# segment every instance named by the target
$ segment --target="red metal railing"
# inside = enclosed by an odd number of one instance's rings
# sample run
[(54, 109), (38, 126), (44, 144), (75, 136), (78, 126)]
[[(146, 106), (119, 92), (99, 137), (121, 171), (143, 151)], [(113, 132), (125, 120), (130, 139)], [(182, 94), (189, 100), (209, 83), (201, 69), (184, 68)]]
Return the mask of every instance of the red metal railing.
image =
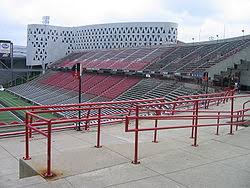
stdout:
[[(236, 129), (238, 125), (241, 125), (247, 123), (243, 121), (239, 121), (239, 118), (250, 117), (242, 112), (249, 112), (250, 108), (246, 109), (234, 110), (234, 102), (235, 98), (249, 98), (250, 95), (243, 96), (229, 96), (208, 98), (188, 100), (184, 101), (175, 101), (176, 106), (180, 103), (186, 102), (189, 103), (193, 103), (193, 110), (178, 110), (180, 112), (189, 112), (192, 114), (184, 115), (179, 115), (175, 114), (176, 110), (174, 112), (172, 116), (166, 115), (161, 114), (167, 110), (161, 109), (156, 109), (148, 108), (153, 106), (155, 108), (156, 104), (148, 104), (136, 105), (136, 111), (135, 115), (127, 116), (125, 123), (125, 132), (134, 132), (135, 134), (134, 158), (133, 163), (135, 164), (139, 164), (138, 157), (139, 132), (144, 131), (154, 131), (154, 135), (153, 142), (157, 142), (157, 131), (162, 130), (173, 129), (188, 128), (192, 128), (192, 133), (191, 138), (194, 138), (193, 146), (198, 146), (197, 142), (198, 132), (198, 127), (207, 127), (216, 126), (216, 134), (219, 134), (219, 126), (224, 126), (229, 125), (230, 129), (229, 134), (233, 135), (233, 126), (236, 125)], [(220, 111), (212, 110), (199, 110), (200, 103), (209, 101), (214, 100), (231, 100), (230, 110), (218, 110)], [(180, 120), (190, 120), (192, 124), (188, 125), (188, 124), (183, 125), (183, 121), (180, 125), (169, 126), (171, 125), (158, 127), (158, 120), (166, 120), (164, 121), (173, 120), (177, 121)], [(142, 120), (154, 120), (155, 122), (154, 126), (149, 128), (140, 128), (138, 122)], [(207, 119), (211, 120), (215, 119), (217, 123), (211, 123), (203, 124), (199, 123), (199, 120), (204, 120)], [(151, 110), (149, 111), (155, 110), (155, 115), (141, 116), (142, 113), (145, 113), (146, 110)], [(132, 119), (135, 123), (133, 128), (129, 128), (129, 124)], [(231, 121), (227, 122), (219, 122), (222, 120), (227, 120), (227, 119)], [(170, 102), (163, 102), (162, 105), (168, 104)], [(170, 104), (174, 104), (171, 101)], [(159, 102), (157, 104), (159, 107)], [(236, 119), (236, 121), (233, 120)]]
[[(29, 160), (31, 159), (30, 155), (29, 146), (29, 140), (31, 136), (31, 132), (32, 130), (38, 133), (39, 133), (47, 138), (47, 171), (44, 175), (45, 177), (49, 177), (53, 176), (52, 172), (51, 171), (51, 133), (51, 126), (52, 122), (50, 119), (44, 118), (36, 114), (30, 112), (26, 112), (25, 125), (25, 157), (22, 158), (25, 160)], [(34, 126), (32, 126), (32, 119), (35, 118), (39, 119), (43, 121), (47, 124), (47, 130), (46, 132), (39, 129)]]
[[(215, 100), (214, 97), (221, 97), (232, 96), (234, 95), (236, 90), (234, 88), (233, 90), (229, 90), (224, 92), (215, 93), (201, 94), (197, 95), (193, 95), (181, 96), (177, 97), (176, 101), (180, 101), (184, 100), (186, 102), (187, 100), (203, 98), (212, 98), (209, 100), (204, 101), (204, 108), (208, 108), (211, 105), (216, 104), (217, 106), (222, 102), (224, 103), (228, 100), (224, 98), (225, 99), (219, 100), (220, 99)], [(177, 104), (174, 104), (173, 106), (173, 110), (175, 110)], [(180, 102), (179, 104), (181, 104)], [(188, 104), (187, 105), (188, 107)]]
[[(193, 146), (197, 146), (198, 127), (216, 126), (216, 134), (219, 134), (219, 126), (230, 125), (230, 134), (233, 134), (233, 125), (239, 125), (245, 122), (234, 122), (235, 117), (238, 121), (242, 116), (246, 117), (250, 116), (245, 114), (242, 112), (247, 112), (249, 109), (234, 110), (234, 99), (241, 97), (250, 97), (250, 95), (234, 97), (234, 92), (226, 93), (214, 94), (205, 94), (187, 97), (186, 98), (190, 100), (181, 100), (170, 102), (166, 102), (163, 98), (143, 100), (108, 102), (87, 103), (62, 105), (39, 106), (29, 107), (20, 107), (0, 108), (0, 111), (27, 110), (25, 121), (25, 130), (24, 132), (4, 134), (4, 136), (9, 135), (21, 134), (25, 133), (25, 137), (26, 141), (25, 146), (26, 154), (25, 159), (30, 160), (29, 149), (29, 140), (34, 132), (46, 136), (48, 140), (47, 153), (48, 162), (47, 165), (47, 172), (44, 176), (51, 176), (51, 131), (72, 128), (76, 128), (72, 123), (86, 122), (80, 126), (86, 129), (90, 126), (97, 125), (97, 130), (96, 147), (101, 148), (101, 125), (108, 123), (112, 123), (125, 121), (125, 132), (135, 132), (135, 153), (133, 163), (137, 164), (139, 163), (138, 156), (139, 131), (154, 131), (154, 135), (153, 142), (157, 143), (157, 131), (167, 129), (190, 128), (192, 129), (191, 137), (194, 138)], [(39, 114), (72, 111), (79, 111), (79, 110), (87, 112), (86, 114), (80, 118), (76, 117), (70, 118), (61, 118), (49, 119), (41, 117)], [(226, 111), (204, 110), (212, 104), (219, 104), (219, 101), (227, 101), (231, 99), (231, 109)], [(180, 125), (159, 127), (159, 120), (190, 120), (192, 125)], [(148, 128), (139, 128), (139, 120), (154, 120), (155, 122), (154, 127)], [(199, 121), (203, 119), (216, 119), (216, 123), (206, 124), (200, 124)], [(135, 120), (135, 128), (129, 128), (129, 123), (131, 120)], [(107, 114), (102, 113), (106, 110), (121, 110), (121, 112), (111, 112)], [(71, 124), (60, 127), (53, 127), (53, 125), (63, 124), (67, 123)], [(224, 120), (229, 118), (230, 122), (226, 123), (222, 123), (221, 120)], [(179, 114), (183, 112), (189, 113), (191, 114), (186, 115)], [(96, 113), (91, 115), (90, 111), (94, 110)], [(47, 128), (39, 127), (40, 126), (47, 126)], [(206, 108), (203, 110), (200, 108)]]
[[(107, 109), (119, 109), (122, 111), (121, 113), (117, 112), (118, 113), (110, 112), (106, 114), (111, 116), (113, 115), (118, 116), (120, 116), (119, 115), (125, 118), (125, 114), (130, 114), (133, 109), (132, 107), (137, 104), (142, 103), (148, 103), (160, 101), (164, 101), (164, 98), (157, 98), (155, 99), (138, 100), (122, 101), (102, 102), (88, 103), (76, 104), (54, 105), (36, 106), (16, 107), (12, 107), (0, 108), (0, 113), (3, 112), (10, 111), (8, 112), (15, 111), (30, 111), (34, 112), (39, 110), (44, 112), (40, 112), (42, 113), (52, 113), (61, 112), (72, 111), (76, 111), (76, 109), (83, 111), (85, 106), (86, 110), (86, 116), (84, 117), (91, 117), (91, 111), (95, 110), (94, 107), (99, 106), (106, 106)], [(4, 136), (12, 136), (21, 135), (25, 133), (25, 131), (19, 130), (21, 131), (8, 132), (0, 133), (0, 138)], [(52, 130), (58, 130), (71, 128), (75, 128), (75, 126), (73, 125), (66, 125), (64, 126), (56, 127), (52, 127)], [(90, 122), (87, 118), (84, 128), (85, 129), (87, 130), (90, 125)], [(24, 126), (25, 126), (25, 122), (19, 121), (21, 122), (16, 122), (15, 125)], [(6, 123), (2, 126), (10, 127), (14, 125), (11, 124)], [(115, 124), (118, 120), (113, 118), (113, 124), (114, 122)], [(110, 122), (102, 122), (102, 124), (108, 123), (112, 123), (112, 122), (108, 121)], [(96, 125), (96, 123), (92, 123), (91, 125)], [(126, 105), (132, 106), (130, 107), (126, 107)], [(81, 106), (81, 109), (77, 108)], [(70, 119), (72, 118), (68, 118), (66, 119)], [(119, 121), (121, 121), (120, 117)], [(56, 118), (59, 119), (61, 118)]]

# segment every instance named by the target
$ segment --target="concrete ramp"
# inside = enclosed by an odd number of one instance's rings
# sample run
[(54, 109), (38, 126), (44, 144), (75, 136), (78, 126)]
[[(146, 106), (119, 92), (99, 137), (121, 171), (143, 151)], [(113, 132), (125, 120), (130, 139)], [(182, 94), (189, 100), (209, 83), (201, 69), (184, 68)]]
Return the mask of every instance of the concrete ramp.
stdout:
[[(74, 175), (88, 172), (117, 165), (125, 163), (130, 162), (130, 160), (104, 147), (98, 148), (93, 147), (91, 148), (82, 148), (60, 152), (53, 152), (52, 157), (52, 172), (55, 176), (48, 178), (54, 180)], [(47, 162), (46, 155), (40, 155), (32, 156), (31, 154), (31, 159), (27, 160), (19, 159), (19, 177), (22, 178), (28, 177), (36, 175), (42, 175), (46, 172)]]

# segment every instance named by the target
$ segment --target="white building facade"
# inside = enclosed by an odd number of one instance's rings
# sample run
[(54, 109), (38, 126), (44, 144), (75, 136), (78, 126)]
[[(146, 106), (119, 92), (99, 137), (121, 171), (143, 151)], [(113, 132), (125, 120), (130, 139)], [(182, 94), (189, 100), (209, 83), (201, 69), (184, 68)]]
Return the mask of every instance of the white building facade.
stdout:
[(130, 23), (117, 23), (93, 25), (74, 27), (64, 27), (47, 25), (37, 24), (28, 25), (27, 32), (27, 65), (29, 66), (47, 64), (61, 58), (70, 53), (88, 50), (122, 48), (127, 48), (147, 46), (177, 44), (178, 25), (176, 23), (168, 22), (132, 22)]

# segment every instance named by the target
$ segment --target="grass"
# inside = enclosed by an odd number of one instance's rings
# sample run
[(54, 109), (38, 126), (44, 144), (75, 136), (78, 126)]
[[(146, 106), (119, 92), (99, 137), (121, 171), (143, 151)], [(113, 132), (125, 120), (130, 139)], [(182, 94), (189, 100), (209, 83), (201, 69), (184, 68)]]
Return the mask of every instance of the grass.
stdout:
[[(22, 99), (8, 92), (4, 91), (2, 92), (0, 92), (0, 101), (4, 103), (6, 106), (11, 107), (15, 107), (30, 106), (34, 106), (34, 105), (29, 103)], [(0, 112), (0, 121), (4, 122), (19, 121), (19, 120), (13, 113), (9, 112)], [(15, 111), (15, 112), (18, 116), (19, 117), (25, 118), (25, 110), (17, 110), (19, 111)], [(52, 118), (56, 118), (56, 116), (50, 113), (46, 113), (48, 114), (41, 114), (41, 116), (42, 116), (49, 119)]]
[[(15, 121), (20, 121), (20, 119), (18, 118), (10, 112), (0, 112), (0, 124), (2, 122), (9, 123)], [(0, 105), (0, 109), (1, 108), (4, 106)]]
[[(5, 106), (12, 107), (32, 106), (34, 106), (34, 105), (24, 100), (19, 97), (12, 94), (6, 91), (2, 91), (4, 92), (0, 92), (0, 102), (4, 103)], [(0, 123), (4, 123), (8, 124), (12, 122), (19, 122), (23, 121), (21, 119), (25, 120), (25, 116), (26, 110), (17, 110), (19, 111), (15, 111), (15, 113), (7, 111), (5, 112), (0, 112)], [(0, 133), (5, 133), (9, 132), (22, 131), (24, 130), (24, 126), (20, 126), (16, 125), (14, 126), (8, 127), (4, 126), (0, 126)], [(53, 118), (57, 118), (58, 117), (50, 113), (45, 113), (47, 114), (38, 114), (41, 116), (49, 119)], [(54, 124), (53, 127), (60, 127), (64, 125), (69, 125), (67, 124)], [(38, 128), (45, 128), (48, 126), (38, 126)], [(0, 104), (0, 108), (4, 107), (4, 106)]]

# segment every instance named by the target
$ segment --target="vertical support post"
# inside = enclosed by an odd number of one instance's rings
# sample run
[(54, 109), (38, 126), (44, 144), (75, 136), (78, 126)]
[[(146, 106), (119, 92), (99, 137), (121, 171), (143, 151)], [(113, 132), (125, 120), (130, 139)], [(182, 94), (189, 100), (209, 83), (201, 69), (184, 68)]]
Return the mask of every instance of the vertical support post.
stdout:
[[(157, 131), (155, 128), (154, 133), (154, 140), (151, 142), (158, 143), (157, 138)], [(158, 126), (158, 119), (156, 119), (155, 122), (155, 126), (153, 127), (157, 128)], [(157, 110), (156, 109), (156, 114), (157, 116), (160, 115), (159, 111)]]
[(51, 153), (51, 129), (52, 131), (51, 126), (51, 120), (48, 121), (47, 134), (47, 171), (44, 175), (45, 177), (49, 177), (53, 176), (53, 175), (51, 171), (52, 167), (51, 169), (51, 160), (52, 162)]
[(193, 111), (192, 115), (193, 113), (192, 123), (192, 127), (191, 134), (190, 138), (194, 138), (194, 130), (195, 116), (194, 118), (195, 112), (195, 102), (193, 105)]
[(11, 41), (10, 46), (11, 50), (10, 48), (11, 52), (9, 53), (11, 53), (10, 56), (10, 60), (11, 62), (10, 61), (11, 67), (11, 86), (14, 86), (15, 85), (14, 82), (15, 84), (14, 79), (14, 73), (13, 58), (13, 44)]
[(219, 135), (219, 130), (220, 116), (220, 112), (218, 112), (217, 123), (216, 134), (214, 135)]
[(242, 115), (241, 113), (242, 118), (242, 122), (245, 121), (244, 117), (245, 113), (245, 106), (243, 106)]
[(233, 122), (234, 108), (234, 99), (232, 96), (231, 101), (231, 119), (230, 123), (231, 121), (230, 128), (230, 133), (228, 134), (233, 135)]
[[(175, 113), (175, 111), (177, 103), (174, 103), (173, 106), (172, 111), (172, 115), (176, 114)], [(178, 99), (177, 100), (178, 102)]]
[[(88, 130), (89, 128), (88, 124), (89, 122), (88, 117), (89, 119), (90, 112), (90, 108), (87, 113), (87, 119), (85, 123), (85, 130)], [(91, 106), (90, 104), (89, 109)]]
[(226, 98), (228, 94), (227, 93), (226, 91), (225, 95), (220, 96), (225, 98), (223, 100), (222, 98), (223, 105), (226, 101), (226, 99), (225, 96)]
[(129, 131), (128, 130), (129, 122), (128, 116), (125, 116), (125, 132)]
[(128, 112), (128, 116), (132, 115), (131, 114), (132, 109), (133, 107), (133, 103), (132, 102), (130, 108), (131, 108)]
[(31, 158), (29, 155), (29, 130), (28, 126), (29, 122), (29, 117), (27, 112), (26, 111), (25, 124), (25, 157), (22, 158), (25, 160), (30, 160)]
[[(239, 117), (241, 112), (237, 112), (237, 117), (236, 121), (239, 122)], [(235, 130), (238, 131), (238, 127), (239, 125), (237, 123), (236, 128)]]
[(135, 148), (134, 155), (134, 161), (131, 162), (134, 164), (140, 164), (140, 161), (138, 161), (138, 133), (139, 121), (138, 116), (139, 118), (139, 108), (140, 107), (136, 106), (136, 114), (135, 129), (135, 146), (134, 150)]
[(101, 129), (100, 131), (101, 127), (101, 108), (99, 108), (98, 111), (98, 123), (97, 138), (97, 145), (94, 147), (99, 148), (103, 147), (100, 145), (100, 133)]
[(217, 101), (217, 104), (215, 105), (219, 106), (220, 100), (219, 98)]
[(210, 104), (210, 100), (207, 100), (207, 104), (206, 109), (208, 109)]
[(195, 114), (194, 129), (194, 142), (192, 146), (197, 147), (198, 146), (197, 142), (198, 126), (197, 128), (198, 122), (198, 113), (199, 105), (199, 101), (196, 101), (195, 104)]
[[(79, 98), (78, 96), (79, 100), (79, 104), (81, 104), (81, 74), (79, 74), (79, 88), (78, 92)], [(77, 129), (77, 131), (81, 131), (81, 121), (79, 121)], [(79, 110), (78, 113), (79, 119), (81, 119), (81, 110)], [(81, 108), (81, 106), (78, 107)]]
[[(29, 132), (29, 138), (32, 138), (32, 129), (30, 127)], [(32, 124), (33, 120), (33, 117), (31, 116), (30, 115), (29, 124)], [(34, 110), (35, 109), (32, 109), (32, 113)]]

